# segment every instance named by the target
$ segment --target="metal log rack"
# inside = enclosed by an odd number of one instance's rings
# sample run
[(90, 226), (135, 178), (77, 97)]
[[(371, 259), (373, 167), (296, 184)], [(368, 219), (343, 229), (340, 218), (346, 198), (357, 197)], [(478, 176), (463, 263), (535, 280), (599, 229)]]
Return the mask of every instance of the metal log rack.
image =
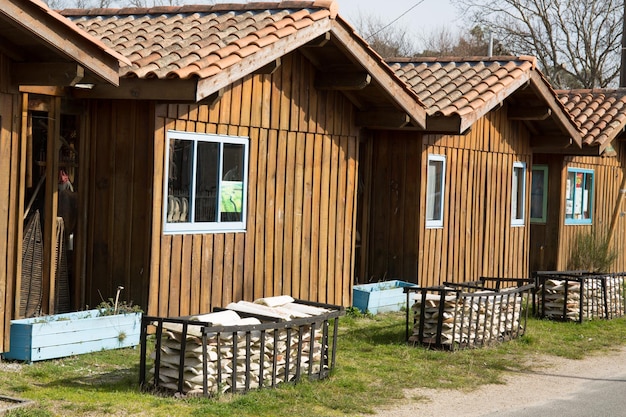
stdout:
[[(252, 383), (258, 383), (258, 388), (276, 387), (280, 381), (295, 383), (305, 376), (312, 380), (323, 379), (327, 377), (335, 366), (337, 344), (338, 318), (346, 314), (343, 306), (299, 300), (295, 300), (295, 303), (328, 309), (328, 313), (302, 318), (286, 320), (250, 313), (236, 312), (242, 318), (253, 317), (259, 320), (261, 324), (221, 326), (208, 322), (197, 321), (190, 317), (167, 318), (143, 315), (140, 339), (141, 350), (139, 384), (142, 389), (162, 392), (173, 391), (160, 386), (159, 376), (164, 328), (165, 324), (180, 324), (182, 328), (178, 361), (177, 395), (185, 395), (185, 358), (190, 326), (196, 327), (201, 333), (202, 357), (202, 395), (206, 397), (216, 394), (208, 385), (208, 365), (210, 361), (208, 352), (209, 340), (217, 340), (217, 388), (230, 382), (230, 392), (246, 392), (250, 390)], [(287, 351), (284, 356), (285, 366), (282, 375), (277, 371), (277, 349), (280, 331), (286, 332), (286, 341)], [(252, 368), (253, 359), (252, 344), (253, 334), (260, 335), (260, 352), (256, 352), (260, 358), (261, 364), (258, 375), (253, 375)], [(154, 374), (150, 382), (147, 377), (148, 355), (148, 334), (154, 334)], [(266, 352), (272, 354), (271, 375), (271, 383), (267, 383), (262, 364)], [(233, 346), (232, 357), (224, 357), (220, 348), (220, 340), (228, 340), (228, 344)], [(319, 370), (314, 372), (314, 344), (318, 339), (321, 350), (319, 357)], [(244, 384), (238, 382), (240, 373), (237, 369), (237, 362), (242, 359), (245, 363)], [(303, 366), (303, 348), (304, 344), (309, 344), (307, 367)], [(228, 364), (232, 367), (232, 375), (224, 377), (222, 371), (223, 365)], [(291, 343), (295, 337), (295, 371), (291, 373), (294, 358), (291, 354)], [(245, 350), (242, 358), (238, 349), (241, 340), (245, 342)], [(272, 346), (268, 348), (266, 342), (268, 335)], [(215, 308), (213, 312), (224, 311), (224, 308)]]
[[(535, 285), (532, 280), (519, 278), (501, 278), (481, 277), (478, 281), (459, 283), (445, 283), (441, 286), (429, 287), (410, 287), (403, 289), (407, 296), (406, 323), (406, 341), (432, 348), (453, 350), (460, 348), (481, 347), (485, 345), (513, 339), (523, 335), (525, 331), (529, 304)], [(433, 301), (437, 308), (436, 329), (434, 338), (425, 334), (427, 298)], [(446, 311), (446, 302), (453, 306), (453, 316), (451, 332), (446, 341), (443, 337), (444, 318)], [(413, 314), (413, 321), (410, 316), (413, 309), (409, 302), (413, 298), (419, 305), (419, 314)], [(476, 309), (478, 305), (490, 309), (489, 314), (480, 314)], [(419, 330), (410, 337), (410, 328)], [(507, 330), (494, 332), (494, 328)], [(411, 297), (411, 292), (416, 294)]]
[[(585, 271), (535, 271), (533, 275), (537, 290), (536, 310), (538, 317), (559, 321), (574, 321), (581, 323), (586, 319), (612, 319), (626, 315), (625, 293), (626, 289), (626, 272), (612, 273), (593, 273)], [(561, 302), (559, 308), (547, 308), (546, 301), (550, 297), (546, 283), (550, 280), (558, 281), (563, 283), (563, 292), (558, 297)], [(567, 306), (578, 303), (576, 314)], [(570, 287), (579, 287), (571, 291)], [(576, 293), (577, 299), (572, 295)]]

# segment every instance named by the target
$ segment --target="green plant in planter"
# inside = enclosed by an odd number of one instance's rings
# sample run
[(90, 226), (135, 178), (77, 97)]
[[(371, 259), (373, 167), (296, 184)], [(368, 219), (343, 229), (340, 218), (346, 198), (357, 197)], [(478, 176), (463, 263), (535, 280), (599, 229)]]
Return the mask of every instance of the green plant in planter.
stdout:
[(104, 300), (95, 308), (99, 310), (100, 316), (107, 316), (119, 314), (142, 313), (143, 311), (139, 306), (135, 305), (131, 302), (119, 301), (119, 297), (120, 293), (124, 288), (123, 286), (118, 286), (115, 301), (112, 297), (107, 300)]
[(608, 272), (617, 257), (617, 251), (611, 248), (609, 237), (607, 233), (599, 232), (594, 228), (586, 232), (579, 232), (574, 245), (571, 251), (568, 266), (572, 270), (584, 270), (592, 272)]
[(97, 305), (95, 308), (99, 310), (101, 316), (107, 316), (119, 314), (142, 313), (143, 311), (140, 306), (124, 301), (118, 302), (117, 307), (113, 298), (110, 298), (106, 301), (104, 301)]

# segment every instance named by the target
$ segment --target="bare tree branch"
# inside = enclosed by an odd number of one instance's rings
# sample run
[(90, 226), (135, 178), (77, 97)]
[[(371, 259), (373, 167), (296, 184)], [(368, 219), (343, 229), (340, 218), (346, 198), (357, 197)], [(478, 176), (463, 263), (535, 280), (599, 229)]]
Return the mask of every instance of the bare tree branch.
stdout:
[(615, 84), (619, 73), (622, 21), (624, 11), (622, 1), (616, 0), (456, 0), (477, 25), (492, 30), (508, 50), (515, 54), (534, 55), (546, 75), (556, 88), (588, 88), (607, 87)]

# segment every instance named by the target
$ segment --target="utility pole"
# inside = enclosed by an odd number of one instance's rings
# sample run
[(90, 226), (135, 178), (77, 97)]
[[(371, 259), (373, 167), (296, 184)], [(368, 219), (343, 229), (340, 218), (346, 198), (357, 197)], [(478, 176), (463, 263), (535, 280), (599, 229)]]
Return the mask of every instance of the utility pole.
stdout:
[(624, 0), (623, 17), (623, 26), (621, 44), (621, 59), (620, 76), (620, 80), (619, 87), (626, 87), (626, 0)]

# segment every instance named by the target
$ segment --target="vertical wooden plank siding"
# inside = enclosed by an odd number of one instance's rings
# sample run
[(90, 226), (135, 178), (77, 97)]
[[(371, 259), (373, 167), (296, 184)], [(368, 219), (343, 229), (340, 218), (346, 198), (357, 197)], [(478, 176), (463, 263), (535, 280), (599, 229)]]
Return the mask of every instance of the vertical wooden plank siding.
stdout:
[[(513, 162), (525, 162), (527, 167), (526, 186), (528, 191), (532, 158), (528, 133), (521, 123), (507, 120), (505, 107), (488, 114), (478, 121), (470, 132), (464, 136), (452, 135), (425, 135), (403, 132), (375, 132), (373, 140), (372, 185), (370, 206), (368, 247), (364, 253), (369, 258), (367, 271), (359, 271), (359, 276), (365, 276), (370, 281), (400, 279), (425, 285), (438, 285), (445, 281), (460, 282), (475, 280), (481, 276), (528, 277), (529, 216), (529, 201), (528, 193), (525, 200), (526, 220), (523, 226), (511, 226), (511, 201)], [(440, 228), (425, 228), (425, 215), (427, 159), (429, 154), (445, 155), (446, 159), (444, 210), (444, 226)]]
[[(617, 141), (614, 146), (617, 153), (616, 157), (569, 157), (565, 158), (562, 174), (562, 190), (565, 190), (565, 182), (568, 168), (579, 168), (593, 170), (594, 174), (594, 180), (592, 213), (592, 225), (565, 225), (563, 219), (559, 238), (560, 242), (557, 261), (557, 269), (567, 269), (571, 253), (574, 248), (579, 233), (585, 233), (593, 229), (599, 233), (608, 233), (613, 221), (616, 222), (613, 233), (612, 246), (617, 252), (618, 256), (610, 272), (619, 272), (626, 271), (626, 216), (622, 213), (626, 212), (626, 203), (620, 197), (620, 189), (626, 170), (626, 143)], [(564, 200), (564, 191), (561, 191), (561, 199)]]
[(340, 92), (316, 91), (313, 87), (314, 71), (310, 63), (296, 52), (283, 58), (281, 66), (272, 75), (252, 75), (228, 88), (220, 100), (211, 107), (201, 104), (191, 112), (185, 106), (169, 105), (156, 112), (157, 137), (154, 142), (156, 161), (153, 190), (162, 195), (163, 181), (164, 135), (171, 125), (180, 130), (248, 136), (250, 140), (248, 190), (247, 231), (242, 233), (220, 233), (190, 236), (162, 235), (162, 213), (160, 204), (153, 207), (154, 212), (149, 311), (164, 316), (202, 313), (238, 300), (285, 294), (310, 300), (347, 305), (351, 303), (352, 261), (354, 254), (355, 189), (357, 182), (357, 139), (354, 135), (352, 105)]
[(17, 236), (18, 224), (17, 208), (19, 191), (17, 174), (19, 173), (20, 165), (19, 139), (18, 135), (20, 123), (19, 111), (21, 102), (18, 94), (11, 94), (7, 93), (10, 78), (8, 60), (0, 53), (0, 213), (0, 265), (0, 325), (0, 353), (8, 348), (10, 323), (13, 314), (15, 293), (14, 288), (18, 256), (17, 252), (18, 244)]
[(85, 207), (87, 226), (86, 247), (91, 249), (86, 251), (85, 273), (86, 277), (85, 304), (93, 306), (110, 297), (114, 297), (118, 286), (123, 286), (122, 299), (139, 304), (147, 311), (147, 300), (150, 295), (158, 294), (158, 287), (149, 287), (149, 271), (159, 267), (159, 263), (149, 258), (150, 249), (155, 243), (152, 239), (151, 230), (154, 226), (151, 222), (152, 198), (160, 204), (160, 195), (153, 196), (151, 190), (153, 177), (162, 178), (162, 165), (155, 164), (152, 155), (163, 155), (164, 149), (154, 145), (164, 142), (165, 126), (154, 126), (154, 117), (150, 117), (156, 110), (153, 104), (136, 101), (114, 101), (98, 100), (91, 103), (89, 107), (90, 130), (86, 140), (89, 149), (86, 174), (87, 192)]

